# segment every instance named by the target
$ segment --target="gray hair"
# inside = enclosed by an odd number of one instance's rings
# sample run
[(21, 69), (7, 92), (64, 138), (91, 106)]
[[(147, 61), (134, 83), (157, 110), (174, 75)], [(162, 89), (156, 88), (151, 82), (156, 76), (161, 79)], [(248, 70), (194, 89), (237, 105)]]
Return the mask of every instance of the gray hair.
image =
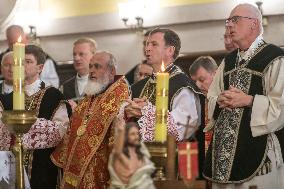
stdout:
[(264, 30), (263, 28), (262, 17), (262, 13), (260, 11), (255, 5), (247, 3), (245, 3), (237, 5), (237, 7), (242, 6), (244, 6), (248, 8), (250, 12), (251, 13), (253, 14), (253, 18), (256, 18), (258, 20), (259, 24), (259, 35), (262, 35)]
[(1, 66), (2, 66), (4, 62), (7, 57), (12, 56), (13, 58), (13, 51), (8, 51), (10, 52), (5, 53), (2, 58), (1, 62)]
[(210, 56), (201, 56), (197, 58), (192, 64), (189, 69), (189, 73), (191, 76), (196, 74), (197, 70), (201, 67), (202, 67), (210, 73), (215, 72), (218, 67), (215, 60)]
[(113, 54), (107, 51), (101, 50), (97, 50), (95, 54), (105, 54), (109, 56), (109, 62), (108, 60), (107, 64), (109, 68), (115, 68), (113, 69), (117, 70), (117, 61)]
[(80, 38), (76, 40), (73, 44), (74, 46), (78, 44), (87, 43), (89, 44), (91, 48), (91, 51), (94, 55), (98, 46), (96, 41), (95, 40), (91, 38), (86, 38), (86, 37), (84, 38)]

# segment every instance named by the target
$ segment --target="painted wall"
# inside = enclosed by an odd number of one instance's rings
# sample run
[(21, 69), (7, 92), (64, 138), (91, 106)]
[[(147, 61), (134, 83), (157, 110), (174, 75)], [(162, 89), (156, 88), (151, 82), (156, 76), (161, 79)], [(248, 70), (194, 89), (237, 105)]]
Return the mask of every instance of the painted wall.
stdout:
[[(84, 15), (73, 17), (60, 17), (48, 22), (44, 21), (38, 25), (37, 32), (40, 38), (42, 46), (47, 52), (57, 60), (72, 60), (72, 44), (75, 39), (85, 36), (94, 38), (98, 43), (99, 49), (111, 51), (117, 57), (119, 64), (119, 73), (125, 73), (142, 59), (142, 36), (131, 30), (125, 28), (121, 20), (119, 19), (118, 12), (110, 12), (106, 13), (93, 15)], [(182, 46), (181, 52), (185, 54), (196, 52), (213, 51), (223, 50), (224, 18), (228, 17), (229, 11), (239, 2), (231, 0), (221, 0), (208, 3), (173, 6), (169, 4), (157, 10), (154, 16), (145, 18), (144, 23), (145, 28), (161, 25), (175, 30), (181, 36)], [(280, 45), (284, 45), (284, 39), (283, 35), (284, 31), (284, 6), (278, 6), (284, 0), (274, 0), (266, 4), (266, 0), (263, 7), (265, 15), (269, 15), (268, 20), (270, 25), (266, 26), (264, 36), (267, 41)], [(4, 39), (3, 32), (0, 36), (0, 49), (4, 49), (6, 45)]]

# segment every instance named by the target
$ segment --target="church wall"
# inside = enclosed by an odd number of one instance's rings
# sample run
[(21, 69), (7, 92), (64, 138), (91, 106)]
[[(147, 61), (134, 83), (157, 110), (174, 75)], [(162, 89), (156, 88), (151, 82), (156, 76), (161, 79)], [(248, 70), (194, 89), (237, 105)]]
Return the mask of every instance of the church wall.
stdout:
[[(143, 58), (142, 51), (142, 42), (143, 36), (130, 29), (126, 29), (120, 20), (117, 13), (109, 13), (92, 16), (86, 16), (66, 18), (62, 18), (54, 20), (50, 23), (41, 23), (37, 29), (38, 36), (40, 37), (41, 45), (51, 56), (60, 61), (72, 60), (72, 42), (78, 38), (84, 36), (94, 38), (98, 43), (99, 49), (103, 50), (107, 50), (111, 52), (117, 57), (119, 64), (119, 73), (125, 73)], [(158, 24), (175, 30), (181, 36), (182, 46), (181, 53), (186, 54), (198, 52), (219, 51), (223, 49), (224, 18), (228, 17), (229, 11), (236, 3), (232, 1), (221, 1), (216, 3), (174, 7), (168, 7), (161, 9), (159, 13), (151, 19), (146, 17), (144, 21), (144, 27), (152, 27)], [(265, 14), (270, 15), (268, 19), (268, 26), (266, 26), (264, 36), (266, 41), (274, 43), (278, 45), (284, 46), (284, 39), (283, 35), (284, 31), (284, 6), (275, 6), (273, 7), (264, 1), (264, 6)], [(0, 50), (4, 49), (6, 45), (4, 41), (3, 30), (0, 36)]]

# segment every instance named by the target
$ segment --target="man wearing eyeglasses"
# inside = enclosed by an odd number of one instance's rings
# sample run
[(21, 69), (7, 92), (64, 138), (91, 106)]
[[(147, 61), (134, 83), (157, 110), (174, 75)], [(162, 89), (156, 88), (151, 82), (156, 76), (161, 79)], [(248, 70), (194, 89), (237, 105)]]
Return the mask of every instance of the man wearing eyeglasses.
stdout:
[(246, 189), (255, 184), (259, 189), (276, 188), (284, 188), (283, 181), (284, 176), (283, 157), (281, 151), (284, 152), (284, 131), (283, 127), (284, 123), (279, 124), (275, 124), (280, 117), (281, 109), (279, 105), (284, 88), (284, 52), (278, 47), (274, 45), (266, 43), (263, 39), (262, 16), (257, 8), (249, 4), (240, 4), (233, 9), (226, 23), (232, 37), (233, 42), (240, 47), (227, 55), (218, 69), (212, 84), (209, 89), (208, 95), (209, 103), (209, 117), (214, 134), (213, 139), (206, 156), (204, 175), (207, 179), (213, 182), (212, 188)]

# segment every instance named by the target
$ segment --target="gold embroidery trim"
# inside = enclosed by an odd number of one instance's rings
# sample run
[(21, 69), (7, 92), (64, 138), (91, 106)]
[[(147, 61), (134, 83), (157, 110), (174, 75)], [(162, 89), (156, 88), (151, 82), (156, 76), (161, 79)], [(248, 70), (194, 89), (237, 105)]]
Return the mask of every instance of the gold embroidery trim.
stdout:
[[(69, 182), (77, 186), (80, 184), (82, 178), (85, 173), (87, 166), (88, 168), (89, 163), (93, 157), (98, 148), (99, 148), (100, 144), (98, 144), (97, 143), (96, 148), (93, 148), (89, 156), (90, 157), (86, 159), (81, 170), (79, 174), (79, 176), (73, 175), (74, 174), (68, 172), (64, 178), (65, 182), (67, 180), (65, 179), (69, 180)], [(121, 79), (125, 81), (124, 77), (123, 77), (120, 79), (106, 90), (106, 92), (100, 95), (97, 96), (93, 101), (94, 105), (97, 104), (98, 98), (100, 101), (104, 101), (107, 96), (103, 94), (107, 93), (109, 93), (107, 92), (116, 88), (116, 87), (120, 85), (124, 85), (124, 87), (128, 89), (128, 87), (126, 83), (121, 83)], [(80, 137), (76, 137), (72, 146), (72, 147), (68, 157), (73, 157), (74, 152), (80, 139)], [(117, 114), (118, 111), (120, 106), (118, 106), (117, 109), (117, 111), (107, 117), (104, 118), (108, 120), (104, 124), (110, 126), (111, 122), (113, 121), (108, 118), (112, 117)], [(73, 158), (69, 158), (69, 159), (66, 164), (65, 169), (68, 169), (70, 166), (72, 159)], [(104, 139), (106, 134), (109, 129), (105, 129), (104, 129), (102, 134), (101, 132), (102, 139)], [(129, 91), (128, 90), (124, 90), (123, 92), (128, 94), (121, 95), (122, 97), (125, 96), (127, 100), (129, 93)], [(72, 178), (65, 178), (71, 175), (69, 174), (72, 174)], [(121, 103), (125, 100), (121, 98), (120, 103)], [(101, 95), (104, 95), (103, 98), (99, 99)], [(89, 120), (93, 119), (94, 118), (89, 118)], [(92, 114), (93, 117), (96, 114)]]

